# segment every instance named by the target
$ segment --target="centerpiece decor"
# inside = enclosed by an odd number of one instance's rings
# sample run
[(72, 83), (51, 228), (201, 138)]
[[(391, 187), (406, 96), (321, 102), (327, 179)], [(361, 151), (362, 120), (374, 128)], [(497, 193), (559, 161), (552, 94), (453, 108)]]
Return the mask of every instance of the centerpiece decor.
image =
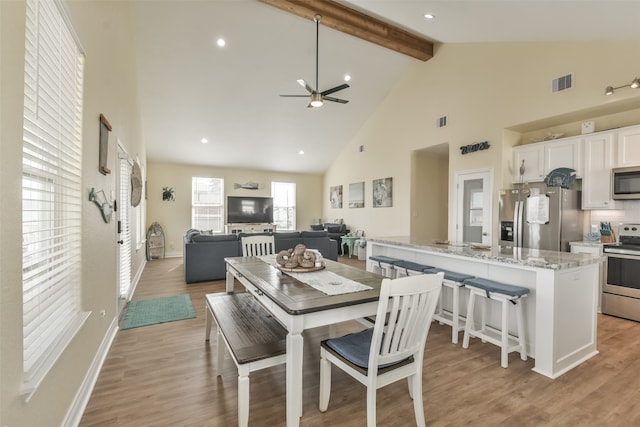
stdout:
[(308, 250), (304, 244), (298, 244), (293, 249), (283, 250), (278, 253), (276, 257), (276, 261), (280, 270), (292, 272), (306, 272), (317, 271), (325, 268), (322, 257), (317, 250)]

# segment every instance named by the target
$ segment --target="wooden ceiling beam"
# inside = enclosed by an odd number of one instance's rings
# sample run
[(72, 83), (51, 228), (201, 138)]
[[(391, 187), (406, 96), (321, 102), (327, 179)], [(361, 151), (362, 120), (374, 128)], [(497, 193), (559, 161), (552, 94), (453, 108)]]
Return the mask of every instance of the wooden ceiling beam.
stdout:
[(334, 29), (378, 45), (424, 61), (428, 60), (433, 57), (433, 42), (413, 34), (405, 30), (331, 0), (257, 0), (259, 1), (293, 14), (312, 20), (315, 15), (321, 15), (321, 24)]

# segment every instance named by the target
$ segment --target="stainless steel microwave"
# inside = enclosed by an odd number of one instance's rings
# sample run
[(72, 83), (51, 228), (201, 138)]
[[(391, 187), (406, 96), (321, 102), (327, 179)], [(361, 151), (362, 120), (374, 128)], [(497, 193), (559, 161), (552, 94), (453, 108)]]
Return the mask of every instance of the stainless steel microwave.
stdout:
[(635, 166), (631, 167), (617, 168), (612, 169), (612, 194), (614, 200), (621, 200), (640, 199), (640, 166)]

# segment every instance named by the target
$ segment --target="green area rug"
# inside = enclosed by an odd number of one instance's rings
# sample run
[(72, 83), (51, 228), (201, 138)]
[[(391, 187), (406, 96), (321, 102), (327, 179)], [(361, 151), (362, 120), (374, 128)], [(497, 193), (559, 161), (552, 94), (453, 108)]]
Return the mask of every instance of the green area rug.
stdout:
[(132, 300), (127, 305), (121, 328), (122, 330), (129, 329), (156, 324), (188, 319), (196, 317), (195, 312), (189, 294), (183, 294), (174, 296), (142, 300)]

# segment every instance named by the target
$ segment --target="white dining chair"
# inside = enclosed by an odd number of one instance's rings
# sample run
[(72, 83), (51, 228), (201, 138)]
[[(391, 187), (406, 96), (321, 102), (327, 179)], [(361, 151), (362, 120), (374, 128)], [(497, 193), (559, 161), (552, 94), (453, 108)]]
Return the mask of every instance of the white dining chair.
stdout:
[(273, 236), (261, 235), (255, 236), (244, 236), (241, 238), (242, 252), (242, 256), (260, 256), (274, 254), (275, 252), (275, 241)]
[(422, 371), (424, 350), (429, 329), (442, 286), (444, 272), (432, 275), (423, 275), (409, 276), (396, 279), (383, 279), (374, 327), (360, 332), (321, 341), (320, 380), (320, 391), (319, 408), (321, 412), (327, 411), (331, 390), (331, 365), (338, 367), (367, 387), (367, 427), (376, 426), (376, 389), (407, 377), (410, 396), (413, 400), (417, 426), (425, 426), (425, 421), (422, 396)]

